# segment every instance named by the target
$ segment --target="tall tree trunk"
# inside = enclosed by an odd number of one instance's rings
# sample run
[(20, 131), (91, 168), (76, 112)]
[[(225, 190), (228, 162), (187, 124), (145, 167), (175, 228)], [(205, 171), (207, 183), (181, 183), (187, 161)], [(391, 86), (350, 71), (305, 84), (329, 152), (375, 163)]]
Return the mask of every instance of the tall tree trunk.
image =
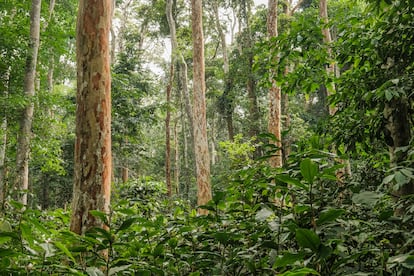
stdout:
[(0, 210), (2, 210), (3, 204), (6, 197), (6, 189), (5, 172), (6, 172), (5, 168), (5, 164), (7, 145), (7, 128), (8, 124), (7, 117), (5, 116), (2, 121), (0, 129), (0, 182)]
[(104, 226), (102, 222), (89, 213), (92, 209), (104, 212), (109, 212), (112, 164), (111, 147), (111, 89), (110, 66), (110, 53), (109, 36), (111, 23), (112, 5), (111, 0), (96, 1), (92, 0), (80, 0), (79, 5), (77, 28), (77, 99), (76, 122), (75, 169), (71, 222), (70, 228), (74, 233), (82, 234), (89, 229), (96, 226), (100, 227)]
[(177, 118), (174, 124), (174, 152), (175, 168), (174, 172), (175, 184), (175, 194), (178, 195), (179, 195), (180, 191), (179, 183), (180, 183), (180, 151), (178, 136), (178, 123), (179, 119)]
[(166, 89), (166, 95), (167, 111), (165, 121), (165, 133), (166, 145), (165, 168), (165, 172), (167, 189), (167, 193), (170, 198), (172, 196), (172, 192), (171, 169), (171, 137), (170, 130), (171, 112), (170, 108), (171, 102), (171, 93), (173, 84), (174, 72), (174, 64), (173, 57), (171, 57), (170, 69), (169, 76), (169, 80)]
[[(328, 47), (328, 54), (330, 59), (331, 57), (332, 61), (326, 68), (327, 74), (327, 75), (332, 77), (333, 79), (335, 72), (335, 64), (332, 58), (332, 50), (331, 48), (332, 38), (329, 27), (328, 26), (329, 21), (327, 5), (327, 0), (320, 0), (319, 6), (320, 18), (322, 22), (323, 26), (322, 32), (323, 36), (323, 40), (324, 44)], [(335, 93), (335, 88), (333, 83), (329, 83), (325, 88), (325, 92), (326, 98), (332, 94)], [(336, 111), (335, 107), (328, 106), (329, 113), (330, 115), (334, 115)]]
[[(282, 167), (283, 163), (282, 154), (282, 145), (281, 126), (282, 122), (281, 117), (281, 88), (277, 84), (274, 78), (277, 72), (277, 68), (271, 68), (270, 71), (270, 80), (272, 85), (269, 90), (269, 107), (268, 128), (268, 132), (274, 135), (276, 140), (270, 142), (275, 145), (277, 149), (272, 156), (269, 161), (271, 167), (277, 168)], [(269, 38), (278, 37), (278, 0), (269, 0), (268, 5), (267, 30)]]
[[(6, 156), (8, 136), (8, 120), (7, 115), (5, 113), (1, 123), (0, 130), (0, 210), (2, 210), (4, 206), (4, 201), (7, 196), (7, 186), (5, 177), (6, 175)], [(5, 82), (4, 93), (4, 97), (7, 101), (10, 87), (10, 74), (11, 68), (9, 67), (6, 71), (4, 75)]]
[[(202, 0), (191, 0), (192, 14), (192, 30), (193, 52), (193, 78), (194, 100), (193, 110), (194, 122), (194, 143), (196, 164), (197, 182), (197, 201), (198, 205), (205, 205), (212, 197), (210, 182), (210, 160), (208, 146), (206, 117), (205, 78), (204, 51), (204, 43), (202, 19)], [(206, 214), (209, 212), (204, 209), (199, 209), (199, 214)]]
[(36, 67), (38, 55), (40, 35), (40, 22), (41, 0), (32, 0), (32, 5), (30, 15), (30, 37), (27, 57), (24, 82), (24, 92), (28, 102), (23, 112), (20, 127), (20, 131), (18, 139), (18, 145), (16, 155), (16, 183), (15, 187), (20, 194), (17, 199), (23, 204), (27, 206), (27, 192), (29, 185), (29, 166), (31, 133), (34, 109), (33, 98), (35, 94), (35, 89)]

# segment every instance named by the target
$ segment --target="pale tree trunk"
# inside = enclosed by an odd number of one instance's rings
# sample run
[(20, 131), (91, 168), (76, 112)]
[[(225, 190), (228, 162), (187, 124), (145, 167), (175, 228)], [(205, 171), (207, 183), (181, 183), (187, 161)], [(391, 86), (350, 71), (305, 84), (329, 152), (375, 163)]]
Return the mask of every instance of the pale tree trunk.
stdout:
[(174, 125), (174, 152), (175, 168), (174, 172), (175, 184), (175, 193), (178, 195), (180, 193), (180, 189), (179, 185), (180, 181), (180, 152), (179, 148), (178, 131), (178, 118), (177, 118)]
[(29, 168), (30, 148), (30, 144), (32, 133), (31, 131), (33, 118), (34, 109), (33, 98), (35, 94), (35, 89), (36, 67), (38, 55), (40, 35), (40, 22), (41, 0), (32, 0), (32, 5), (30, 15), (30, 36), (28, 52), (26, 64), (24, 83), (24, 92), (28, 102), (23, 112), (20, 126), (20, 130), (16, 155), (16, 182), (15, 187), (19, 194), (18, 199), (22, 204), (27, 205), (27, 192), (29, 185)]
[(188, 87), (188, 69), (183, 55), (179, 51), (178, 46), (178, 42), (176, 32), (176, 28), (175, 19), (173, 15), (173, 0), (168, 0), (166, 4), (166, 13), (168, 24), (170, 29), (171, 49), (172, 55), (171, 62), (178, 63), (179, 67), (180, 87), (181, 92), (182, 90), (182, 95), (184, 99), (185, 106), (185, 110), (188, 118), (190, 131), (191, 141), (194, 141), (194, 133), (193, 128), (194, 130), (193, 113), (191, 107), (190, 95)]
[[(278, 168), (282, 167), (282, 150), (281, 123), (282, 123), (281, 116), (281, 88), (278, 86), (274, 77), (277, 73), (277, 68), (271, 68), (270, 71), (270, 80), (272, 85), (269, 90), (269, 107), (268, 128), (268, 132), (274, 135), (275, 141), (270, 141), (275, 145), (277, 149), (269, 160), (271, 167)], [(278, 37), (278, 26), (277, 22), (278, 18), (278, 0), (269, 0), (268, 5), (267, 30), (269, 38)]]
[(109, 213), (112, 163), (111, 150), (111, 100), (110, 53), (109, 36), (111, 23), (112, 5), (111, 0), (96, 1), (92, 0), (80, 0), (79, 5), (77, 27), (77, 99), (76, 122), (75, 165), (75, 172), (73, 193), (72, 212), (70, 228), (74, 233), (83, 234), (92, 227), (105, 227), (101, 221), (90, 214), (91, 209)]
[[(205, 78), (204, 53), (204, 42), (202, 20), (202, 0), (191, 0), (192, 12), (192, 30), (193, 52), (193, 78), (194, 100), (193, 110), (194, 122), (194, 141), (197, 181), (197, 205), (204, 205), (211, 200), (212, 196), (210, 181), (210, 160), (208, 146), (206, 117)], [(198, 209), (199, 214), (206, 214), (209, 212), (204, 209)]]
[[(111, 59), (111, 64), (115, 64), (116, 60), (116, 42), (117, 36), (113, 25), (111, 24), (110, 32), (111, 34), (111, 49), (110, 53)], [(112, 12), (111, 16), (113, 19), (114, 15), (116, 6), (116, 0), (112, 0)]]
[[(5, 113), (1, 123), (0, 132), (0, 210), (2, 210), (4, 206), (4, 201), (7, 196), (7, 188), (5, 176), (6, 176), (6, 156), (8, 136), (8, 123), (7, 114)], [(5, 79), (4, 96), (7, 101), (10, 87), (10, 74), (11, 68), (9, 67), (5, 73), (4, 77)]]
[(5, 162), (7, 146), (7, 128), (8, 124), (6, 115), (5, 115), (1, 124), (0, 131), (1, 136), (0, 141), (0, 210), (2, 210), (3, 204), (6, 197), (6, 190), (5, 171), (6, 173), (5, 166)]
[(174, 74), (174, 68), (173, 57), (171, 57), (171, 62), (170, 67), (169, 78), (168, 83), (166, 89), (166, 95), (167, 111), (165, 121), (165, 133), (166, 145), (165, 168), (167, 191), (168, 196), (170, 197), (172, 196), (172, 192), (171, 169), (171, 135), (170, 131), (171, 111), (170, 109), (171, 105), (171, 93), (173, 84)]
[[(323, 41), (326, 46), (327, 44), (329, 57), (333, 60), (331, 47), (332, 39), (329, 27), (327, 25), (329, 22), (327, 6), (327, 0), (320, 0), (319, 6), (320, 18), (322, 22), (323, 26), (322, 32), (323, 36)], [(335, 69), (335, 64), (332, 60), (329, 64), (326, 68), (326, 69), (328, 76), (334, 77)], [(335, 88), (333, 83), (331, 83), (326, 85), (326, 97), (330, 96), (330, 95), (335, 93)], [(334, 115), (337, 109), (334, 107), (329, 106), (329, 113), (330, 115)]]

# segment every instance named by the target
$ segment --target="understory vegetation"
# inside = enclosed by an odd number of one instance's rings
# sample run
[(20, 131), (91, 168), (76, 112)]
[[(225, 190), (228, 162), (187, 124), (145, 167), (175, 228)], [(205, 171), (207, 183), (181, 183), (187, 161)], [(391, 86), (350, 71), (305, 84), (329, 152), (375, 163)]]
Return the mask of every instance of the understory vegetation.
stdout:
[[(218, 188), (214, 191), (213, 200), (203, 207), (209, 210), (208, 216), (199, 216), (190, 203), (178, 198), (173, 200), (167, 199), (165, 185), (148, 177), (116, 187), (110, 215), (95, 211), (93, 215), (105, 222), (105, 228), (90, 229), (84, 237), (68, 231), (69, 210), (60, 209), (45, 211), (24, 208), (20, 203), (9, 201), (6, 205), (6, 215), (0, 220), (0, 271), (6, 275), (218, 275), (410, 275), (414, 272), (413, 239), (414, 208), (410, 208), (403, 216), (395, 216), (394, 211), (402, 201), (394, 201), (377, 182), (381, 177), (369, 178), (366, 173), (367, 164), (359, 164), (354, 176), (339, 181), (335, 172), (342, 167), (337, 158), (321, 146), (323, 138), (313, 137), (313, 144), (292, 154), (285, 169), (270, 168), (265, 160), (250, 160), (253, 147), (249, 143), (236, 147), (223, 145), (224, 153), (231, 156), (228, 166), (233, 168), (232, 172), (222, 174), (214, 187), (227, 187), (226, 190)], [(399, 181), (396, 173), (388, 177), (383, 181)], [(400, 172), (412, 176), (411, 169), (406, 168)], [(378, 168), (377, 174), (385, 173)]]

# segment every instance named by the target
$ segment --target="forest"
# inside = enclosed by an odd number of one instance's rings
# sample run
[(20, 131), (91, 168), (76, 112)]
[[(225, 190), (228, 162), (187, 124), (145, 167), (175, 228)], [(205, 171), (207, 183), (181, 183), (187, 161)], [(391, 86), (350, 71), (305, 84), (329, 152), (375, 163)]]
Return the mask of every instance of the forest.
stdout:
[(87, 0), (9, 0), (0, 2), (0, 275), (236, 275), (327, 276), (414, 275), (414, 119), (414, 2), (409, 0)]

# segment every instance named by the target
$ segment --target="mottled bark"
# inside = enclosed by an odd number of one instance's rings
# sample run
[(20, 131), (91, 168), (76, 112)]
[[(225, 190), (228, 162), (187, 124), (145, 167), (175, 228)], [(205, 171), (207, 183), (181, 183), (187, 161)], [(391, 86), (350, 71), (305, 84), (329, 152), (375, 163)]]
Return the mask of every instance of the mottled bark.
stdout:
[(28, 102), (23, 112), (21, 121), (16, 154), (16, 178), (15, 187), (19, 193), (18, 200), (25, 205), (27, 204), (27, 192), (29, 185), (29, 169), (30, 147), (30, 143), (32, 135), (32, 130), (31, 132), (34, 109), (33, 98), (35, 94), (35, 89), (36, 67), (38, 55), (40, 35), (40, 22), (41, 0), (32, 0), (32, 5), (30, 15), (30, 37), (25, 71), (24, 84), (24, 92)]
[(89, 213), (92, 209), (104, 212), (109, 212), (112, 164), (111, 149), (111, 102), (110, 53), (109, 36), (111, 23), (112, 5), (111, 0), (96, 1), (92, 0), (80, 0), (78, 13), (77, 30), (77, 99), (76, 122), (75, 165), (75, 173), (71, 223), (70, 230), (81, 235), (94, 226), (102, 227), (103, 223)]
[[(205, 79), (204, 50), (204, 42), (202, 20), (202, 0), (191, 0), (192, 14), (192, 30), (193, 52), (193, 76), (194, 102), (193, 106), (194, 126), (194, 143), (196, 164), (197, 182), (197, 201), (198, 205), (205, 205), (212, 197), (210, 182), (210, 158), (208, 148), (206, 116)], [(207, 210), (203, 209), (199, 209), (199, 214), (207, 214)]]
[[(282, 122), (281, 109), (281, 88), (277, 84), (275, 77), (277, 73), (277, 68), (272, 68), (269, 73), (270, 77), (271, 86), (268, 93), (269, 103), (268, 130), (269, 133), (273, 134), (276, 140), (270, 142), (275, 145), (276, 149), (273, 155), (269, 160), (271, 167), (277, 168), (282, 167), (283, 162), (282, 157), (282, 147), (281, 126)], [(269, 0), (268, 5), (267, 27), (268, 37), (273, 38), (278, 36), (278, 0)]]

